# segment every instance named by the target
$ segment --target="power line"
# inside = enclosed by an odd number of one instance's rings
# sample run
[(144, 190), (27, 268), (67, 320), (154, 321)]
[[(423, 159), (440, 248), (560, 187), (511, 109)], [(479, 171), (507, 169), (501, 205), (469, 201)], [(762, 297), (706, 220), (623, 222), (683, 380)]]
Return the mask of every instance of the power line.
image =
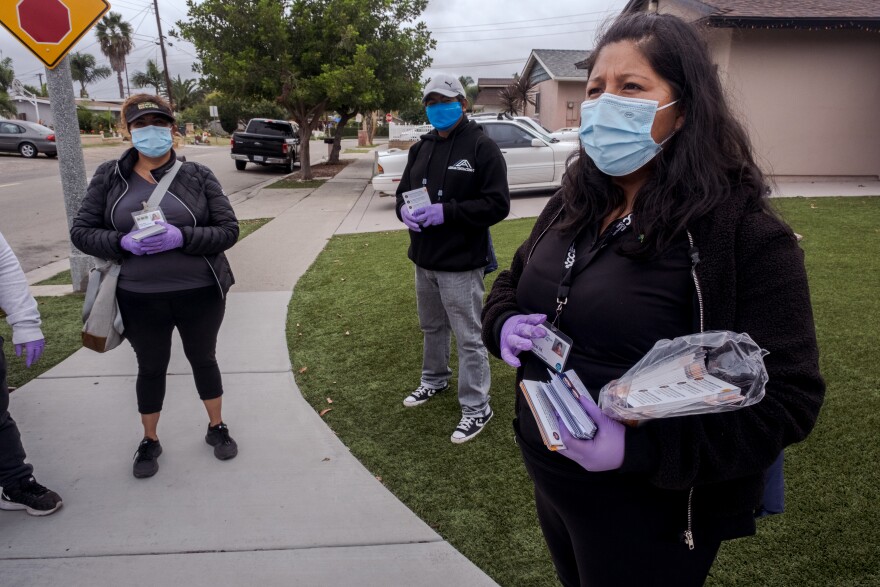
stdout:
[(503, 37), (499, 37), (479, 39), (463, 39), (459, 40), (437, 41), (438, 44), (467, 43), (476, 44), (489, 41), (520, 39), (554, 36), (559, 37), (576, 34), (583, 34), (585, 31), (579, 30), (580, 31), (561, 32), (544, 34), (530, 35), (518, 35)]
[(619, 12), (618, 10), (603, 10), (601, 11), (596, 11), (566, 15), (534, 19), (532, 18), (519, 20), (499, 22), (487, 22), (478, 24), (462, 25), (458, 25), (443, 27), (433, 27), (431, 32), (453, 29), (459, 30), (465, 28), (483, 27), (500, 25), (505, 24), (516, 24), (531, 23), (543, 21), (584, 16), (596, 14), (604, 14), (608, 15)]
[[(507, 27), (498, 27), (483, 29), (460, 31), (452, 31), (438, 33), (443, 35), (456, 34), (467, 34), (487, 32), (493, 32), (517, 30), (530, 29), (536, 28), (532, 25), (525, 25), (527, 26)], [(575, 21), (559, 23), (553, 23), (542, 25), (541, 28), (544, 29), (551, 27), (555, 27), (602, 22), (605, 19), (588, 19), (590, 20)]]

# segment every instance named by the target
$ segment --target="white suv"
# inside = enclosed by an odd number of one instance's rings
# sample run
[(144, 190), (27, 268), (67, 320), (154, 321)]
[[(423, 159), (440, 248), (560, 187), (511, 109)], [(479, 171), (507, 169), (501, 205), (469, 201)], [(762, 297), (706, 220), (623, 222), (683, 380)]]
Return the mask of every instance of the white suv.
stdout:
[[(483, 132), (499, 146), (507, 164), (508, 181), (510, 192), (557, 189), (561, 184), (562, 177), (566, 169), (568, 157), (580, 147), (578, 142), (559, 141), (511, 117), (484, 116), (471, 117), (482, 126)], [(392, 149), (377, 154), (377, 173), (372, 180), (372, 185), (377, 192), (391, 195), (395, 193), (407, 161), (407, 150)]]

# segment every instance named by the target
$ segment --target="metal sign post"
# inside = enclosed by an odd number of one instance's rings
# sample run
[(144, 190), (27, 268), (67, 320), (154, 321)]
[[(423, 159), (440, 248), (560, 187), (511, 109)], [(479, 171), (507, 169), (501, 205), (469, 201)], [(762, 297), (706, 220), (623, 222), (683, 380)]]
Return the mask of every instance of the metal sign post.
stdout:
[[(68, 224), (69, 229), (86, 193), (87, 179), (76, 109), (69, 61), (69, 57), (65, 57), (52, 69), (46, 68), (48, 90), (52, 105), (62, 187)], [(93, 263), (90, 257), (71, 246), (70, 265), (74, 292), (85, 292), (88, 280), (88, 272)]]

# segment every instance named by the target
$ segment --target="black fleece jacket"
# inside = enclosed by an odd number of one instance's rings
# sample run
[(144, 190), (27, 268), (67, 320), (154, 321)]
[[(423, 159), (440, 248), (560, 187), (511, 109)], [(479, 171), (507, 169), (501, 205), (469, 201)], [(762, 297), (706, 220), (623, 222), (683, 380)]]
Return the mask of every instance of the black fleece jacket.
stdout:
[(400, 219), (400, 207), (404, 204), (402, 193), (421, 186), (424, 178), (432, 203), (442, 203), (444, 220), (443, 224), (424, 228), (419, 232), (409, 231), (411, 242), (407, 256), (419, 267), (430, 270), (447, 271), (465, 271), (485, 267), (489, 262), (489, 241), (488, 228), (507, 217), (510, 207), (510, 202), (505, 161), (498, 146), (483, 134), (482, 127), (463, 117), (447, 138), (443, 138), (435, 131), (421, 137), (421, 141), (410, 149), (407, 164), (397, 191), (397, 214)]
[[(203, 256), (214, 274), (221, 295), (225, 295), (235, 280), (224, 251), (232, 247), (238, 239), (239, 226), (230, 202), (213, 173), (206, 166), (193, 162), (185, 162), (167, 190), (194, 214), (195, 226), (179, 227), (183, 236), (182, 251), (186, 254)], [(124, 262), (131, 254), (120, 247), (120, 241), (126, 233), (117, 230), (112, 220), (113, 207), (128, 190), (128, 181), (138, 157), (137, 151), (132, 147), (117, 160), (108, 161), (100, 165), (93, 176), (81, 206), (71, 225), (70, 234), (74, 246), (82, 252), (99, 258)], [(158, 182), (177, 160), (174, 150), (166, 165), (152, 171), (153, 178)]]
[[(693, 488), (693, 508), (714, 517), (750, 512), (761, 503), (764, 473), (785, 446), (804, 440), (815, 424), (826, 388), (819, 372), (817, 345), (803, 255), (791, 232), (782, 222), (749, 204), (745, 198), (732, 197), (690, 227), (699, 317), (695, 329), (745, 332), (770, 353), (764, 358), (769, 375), (765, 398), (753, 406), (726, 413), (678, 417), (652, 421), (626, 431), (625, 459), (619, 473), (637, 475), (661, 489), (686, 491)], [(499, 357), (500, 330), (507, 317), (520, 312), (516, 303), (516, 286), (532, 250), (547, 229), (562, 217), (562, 198), (558, 194), (551, 199), (537, 221), (528, 240), (518, 250), (509, 269), (499, 273), (482, 313), (483, 339), (489, 351)]]

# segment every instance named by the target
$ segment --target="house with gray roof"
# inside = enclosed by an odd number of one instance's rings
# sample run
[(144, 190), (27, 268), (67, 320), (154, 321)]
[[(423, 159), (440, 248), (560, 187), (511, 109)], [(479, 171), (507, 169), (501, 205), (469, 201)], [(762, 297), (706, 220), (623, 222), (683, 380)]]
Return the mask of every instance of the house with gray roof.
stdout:
[(543, 126), (551, 131), (566, 127), (575, 127), (579, 125), (580, 105), (584, 99), (587, 80), (587, 71), (577, 68), (576, 64), (586, 59), (591, 52), (587, 50), (571, 50), (533, 49), (520, 75), (526, 77), (536, 84), (535, 89), (536, 104), (527, 106), (525, 114), (535, 119)]
[(623, 12), (646, 11), (673, 14), (705, 26), (706, 38), (732, 105), (746, 124), (756, 149), (759, 161), (767, 172), (777, 176), (843, 176), (877, 178), (880, 174), (880, 118), (876, 115), (880, 100), (880, 0), (811, 0), (805, 3), (780, 0), (630, 0)]
[(512, 77), (506, 78), (478, 78), (477, 85), (480, 90), (473, 104), (475, 112), (492, 113), (497, 113), (503, 111), (499, 95), (500, 91), (511, 84), (516, 80)]

